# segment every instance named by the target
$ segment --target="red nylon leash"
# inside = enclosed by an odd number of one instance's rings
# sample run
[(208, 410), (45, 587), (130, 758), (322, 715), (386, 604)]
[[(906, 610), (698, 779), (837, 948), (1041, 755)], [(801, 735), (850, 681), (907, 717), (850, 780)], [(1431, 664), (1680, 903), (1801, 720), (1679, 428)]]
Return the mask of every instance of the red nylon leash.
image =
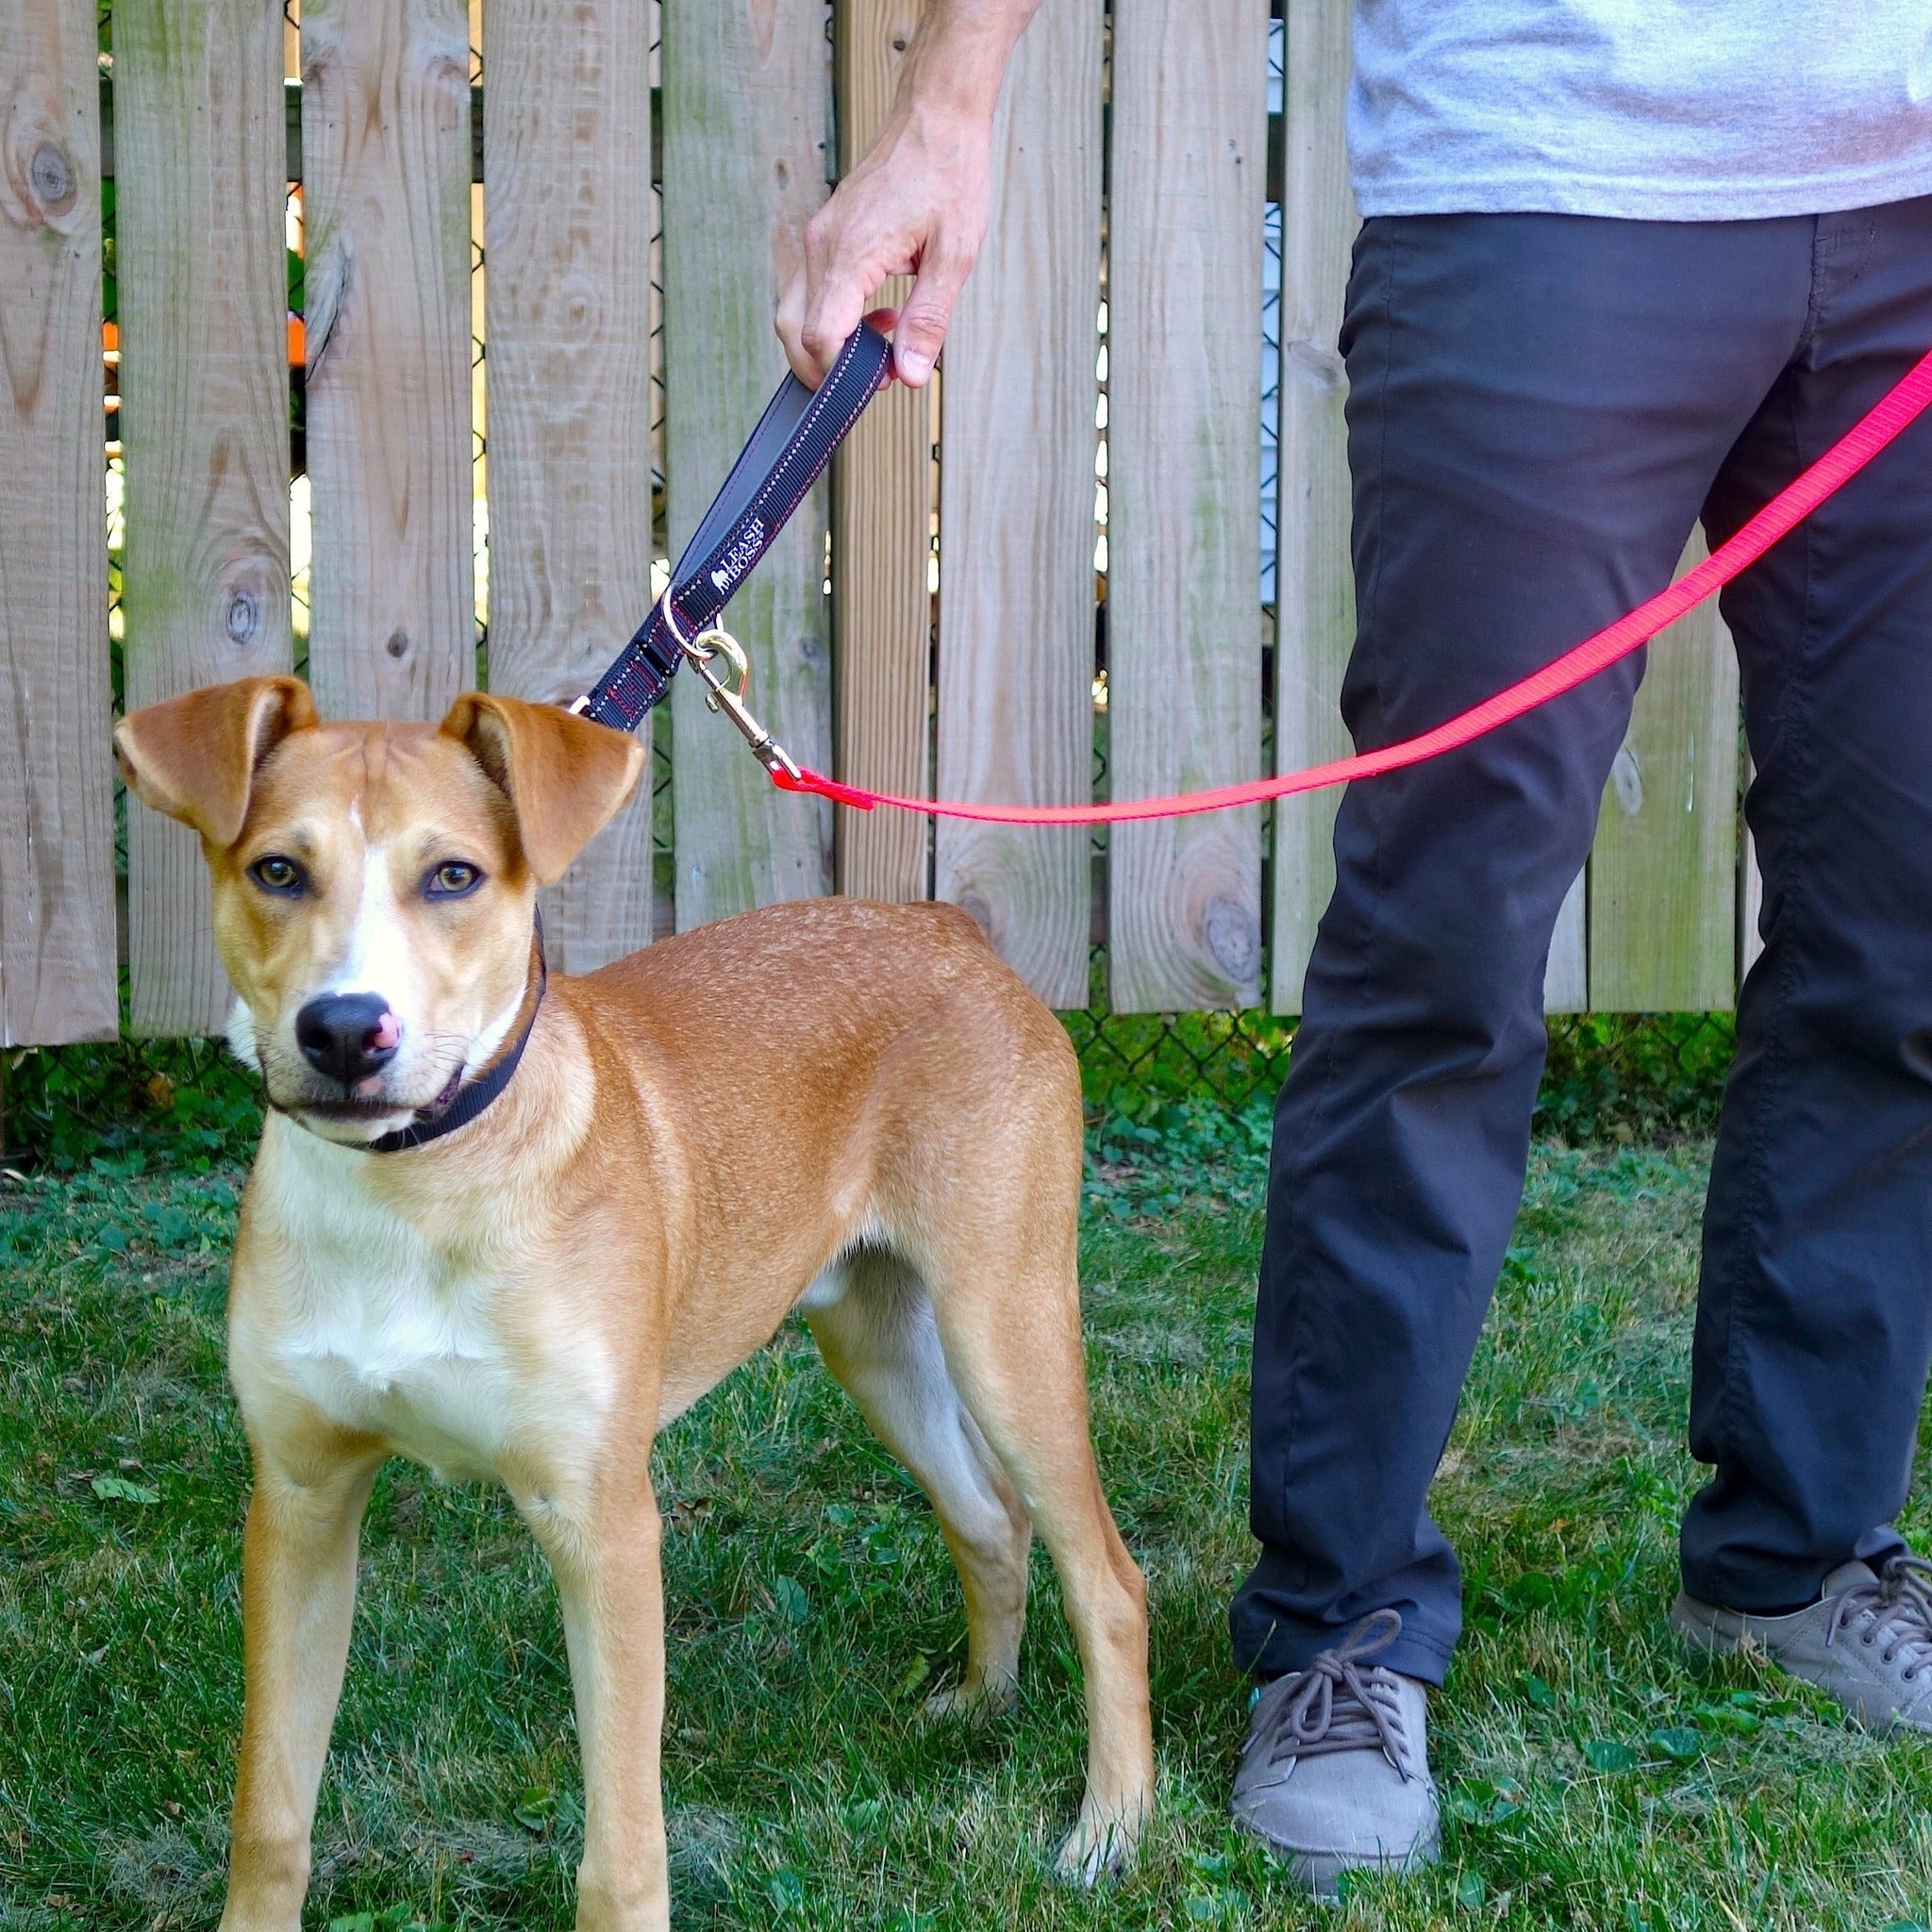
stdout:
[(1374, 776), (1431, 758), (1468, 743), (1574, 689), (1636, 649), (1746, 569), (1848, 481), (1932, 404), (1932, 352), (1928, 352), (1843, 438), (1761, 508), (1734, 536), (1684, 576), (1541, 669), (1437, 727), (1400, 742), (1275, 777), (1172, 796), (1106, 804), (1034, 807), (933, 801), (872, 791), (806, 769), (796, 777), (774, 771), (774, 782), (785, 791), (815, 793), (863, 810), (880, 808), (981, 822), (1041, 824), (1115, 823), (1184, 815), (1249, 805)]

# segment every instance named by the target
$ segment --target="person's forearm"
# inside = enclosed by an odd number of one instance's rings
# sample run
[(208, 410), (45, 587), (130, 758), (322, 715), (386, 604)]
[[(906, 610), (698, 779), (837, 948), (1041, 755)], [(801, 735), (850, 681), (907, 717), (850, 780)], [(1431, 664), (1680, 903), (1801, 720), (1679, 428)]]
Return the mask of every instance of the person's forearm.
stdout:
[(1040, 0), (928, 0), (908, 50), (897, 92), (897, 106), (928, 105), (991, 122), (996, 108), (1002, 80), (1015, 45), (1039, 7)]
[(991, 137), (1004, 75), (1014, 48), (1040, 0), (928, 0), (908, 50), (891, 110), (874, 142), (808, 225), (801, 262), (781, 293), (775, 325), (795, 373), (815, 384), (885, 281), (910, 273), (917, 279), (903, 309), (891, 319), (897, 373), (915, 387), (927, 379), (943, 341), (955, 300), (976, 258), (991, 208)]

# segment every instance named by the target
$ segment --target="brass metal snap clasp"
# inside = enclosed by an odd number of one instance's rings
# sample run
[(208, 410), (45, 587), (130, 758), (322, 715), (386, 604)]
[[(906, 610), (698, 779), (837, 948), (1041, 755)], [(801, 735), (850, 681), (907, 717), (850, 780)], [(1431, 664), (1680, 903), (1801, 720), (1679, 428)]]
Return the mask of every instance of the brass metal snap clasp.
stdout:
[[(705, 702), (712, 712), (720, 711), (726, 695), (742, 710), (750, 675), (749, 659), (741, 644), (721, 626), (713, 625), (683, 645), (687, 658), (700, 668), (700, 675), (710, 688)], [(713, 672), (707, 675), (707, 670), (719, 656), (724, 658), (736, 682), (735, 687), (727, 685)]]
[[(749, 658), (742, 645), (719, 625), (710, 625), (692, 638), (685, 638), (677, 625), (667, 590), (661, 605), (668, 629), (708, 690), (707, 707), (729, 719), (767, 771), (797, 780), (803, 776), (799, 767), (749, 710), (744, 701), (750, 675)], [(717, 669), (717, 660), (722, 658), (729, 670), (728, 677)]]

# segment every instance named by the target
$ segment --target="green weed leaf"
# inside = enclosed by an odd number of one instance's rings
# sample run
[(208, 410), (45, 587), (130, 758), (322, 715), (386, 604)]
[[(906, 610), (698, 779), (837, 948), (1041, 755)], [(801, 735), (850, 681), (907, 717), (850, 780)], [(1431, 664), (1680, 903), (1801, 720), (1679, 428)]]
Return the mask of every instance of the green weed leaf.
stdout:
[(849, 1802), (841, 1809), (841, 1816), (848, 1830), (857, 1837), (871, 1833), (877, 1825), (886, 1809), (883, 1799), (874, 1796)]
[(1677, 1726), (1653, 1730), (1648, 1735), (1648, 1741), (1666, 1756), (1678, 1763), (1690, 1763), (1702, 1755), (1706, 1747), (1706, 1740), (1702, 1733), (1692, 1727)]
[(512, 1811), (515, 1821), (533, 1834), (541, 1835), (547, 1830), (557, 1812), (557, 1797), (555, 1792), (545, 1788), (531, 1787), (525, 1790), (520, 1795)]
[(1242, 1893), (1231, 1888), (1224, 1888), (1212, 1893), (1193, 1893), (1186, 1899), (1184, 1908), (1189, 1919), (1196, 1923), (1208, 1924), (1234, 1924), (1241, 1919), (1248, 1902)]
[(1484, 1780), (1472, 1780), (1452, 1789), (1444, 1801), (1452, 1815), (1466, 1824), (1479, 1827), (1500, 1824), (1514, 1817), (1522, 1808), (1523, 1791), (1511, 1783), (1500, 1785)]
[(1520, 1613), (1550, 1606), (1556, 1599), (1557, 1592), (1556, 1580), (1544, 1572), (1529, 1572), (1519, 1577), (1505, 1590), (1505, 1597), (1509, 1608)]
[(98, 1499), (127, 1502), (139, 1505), (153, 1505), (160, 1500), (158, 1491), (121, 1476), (108, 1474), (95, 1476), (91, 1483), (92, 1491)]
[(1583, 1743), (1583, 1754), (1591, 1768), (1601, 1774), (1615, 1774), (1633, 1771), (1641, 1762), (1640, 1754), (1630, 1746), (1614, 1740), (1592, 1740)]

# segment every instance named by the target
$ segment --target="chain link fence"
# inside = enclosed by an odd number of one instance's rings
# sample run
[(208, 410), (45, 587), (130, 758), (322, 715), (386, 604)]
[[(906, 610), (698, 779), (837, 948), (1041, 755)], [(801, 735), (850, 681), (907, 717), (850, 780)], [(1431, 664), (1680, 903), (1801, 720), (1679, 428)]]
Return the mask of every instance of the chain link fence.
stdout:
[[(1537, 1104), (1534, 1129), (1542, 1139), (1574, 1144), (1646, 1142), (1708, 1133), (1714, 1128), (1736, 1043), (1732, 1016), (1726, 1012), (1558, 1016), (1548, 1021), (1549, 1053)], [(1297, 1023), (1292, 1018), (1254, 1010), (1148, 1015), (1115, 1014), (1098, 997), (1087, 1010), (1062, 1016), (1078, 1053), (1091, 1113), (1139, 1116), (1175, 1103), (1205, 1100), (1241, 1114), (1270, 1108), (1288, 1066)]]

